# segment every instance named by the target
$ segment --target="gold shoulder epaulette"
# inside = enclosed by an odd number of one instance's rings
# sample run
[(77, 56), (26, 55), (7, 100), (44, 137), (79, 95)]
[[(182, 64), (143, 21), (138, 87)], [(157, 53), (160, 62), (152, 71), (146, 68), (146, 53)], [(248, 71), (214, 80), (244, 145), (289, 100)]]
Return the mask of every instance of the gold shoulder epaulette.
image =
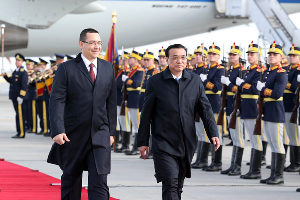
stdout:
[(24, 70), (24, 68), (21, 68), (20, 71), (23, 72)]
[(286, 70), (282, 68), (280, 68), (280, 70), (279, 68), (277, 72), (280, 73), (286, 72)]
[(143, 71), (145, 70), (141, 67), (139, 67), (138, 66), (137, 71)]

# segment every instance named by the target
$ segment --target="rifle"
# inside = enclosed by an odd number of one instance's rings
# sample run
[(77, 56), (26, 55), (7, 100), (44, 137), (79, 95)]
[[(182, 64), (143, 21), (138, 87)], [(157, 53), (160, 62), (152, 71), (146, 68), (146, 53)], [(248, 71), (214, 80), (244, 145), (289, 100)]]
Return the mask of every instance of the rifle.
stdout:
[[(227, 85), (223, 84), (222, 92), (221, 97), (221, 108), (219, 112), (217, 121), (217, 125), (220, 125), (224, 127), (224, 117), (226, 106), (227, 90)], [(221, 62), (222, 62), (222, 64), (225, 68), (225, 76), (227, 76), (228, 70), (228, 62), (226, 62), (224, 54), (224, 45), (223, 48), (223, 58)]]
[[(254, 128), (253, 135), (261, 135), (261, 123), (263, 111), (263, 100), (264, 98), (261, 92), (259, 92), (259, 96), (257, 104), (258, 104), (258, 114), (256, 120), (255, 126)], [(261, 63), (261, 49), (259, 49), (259, 64), (258, 62), (260, 69), (261, 67), (260, 81), (262, 81), (263, 77), (263, 71), (264, 71), (263, 67)]]
[[(229, 123), (229, 128), (234, 129), (236, 129), (236, 122), (237, 116), (237, 112), (240, 108), (241, 100), (241, 90), (238, 88), (235, 95), (234, 109), (231, 115), (231, 117)], [(239, 60), (241, 64), (239, 71), (239, 77), (242, 78), (242, 66), (246, 63), (245, 60), (246, 59), (242, 59), (242, 55), (241, 55), (243, 51), (243, 50), (240, 46), (240, 56)]]
[(290, 119), (290, 123), (292, 123), (297, 124), (298, 110), (299, 106), (299, 102), (300, 98), (299, 100), (300, 90), (300, 83), (298, 83), (298, 86), (296, 92), (296, 103), (292, 111), (291, 117)]

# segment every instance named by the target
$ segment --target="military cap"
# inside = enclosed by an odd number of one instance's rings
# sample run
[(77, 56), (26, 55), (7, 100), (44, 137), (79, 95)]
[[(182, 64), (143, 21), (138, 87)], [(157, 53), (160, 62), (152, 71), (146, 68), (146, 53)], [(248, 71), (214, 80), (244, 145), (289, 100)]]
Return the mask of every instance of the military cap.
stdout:
[(159, 54), (158, 57), (162, 57), (160, 56), (165, 57), (166, 56), (164, 48), (163, 47), (159, 50)]
[(215, 47), (214, 41), (212, 45), (212, 46), (209, 47), (208, 54), (210, 53), (214, 53), (220, 55), (221, 51), (220, 52), (220, 47), (216, 46)]
[(15, 56), (16, 60), (20, 60), (25, 61), (25, 57), (21, 54), (20, 53), (16, 53)]
[(246, 53), (258, 53), (258, 44), (254, 44), (253, 41), (249, 44), (248, 49)]
[(137, 60), (141, 60), (142, 57), (140, 55), (137, 51), (132, 50), (132, 53), (128, 56), (131, 58), (136, 58)]
[(295, 47), (295, 44), (292, 44), (292, 47), (291, 47), (289, 52), (288, 55), (300, 55), (300, 47)]
[(50, 60), (50, 62), (51, 66), (57, 65), (56, 64), (56, 60)]
[(43, 64), (47, 65), (48, 63), (48, 62), (41, 58), (39, 58), (40, 62), (39, 64)]
[(38, 67), (38, 62), (34, 61), (34, 67)]
[(34, 64), (34, 61), (31, 59), (26, 59), (26, 64)]
[(275, 43), (277, 42), (275, 40), (272, 45), (271, 43), (268, 53), (269, 55), (269, 53), (273, 53), (280, 54), (282, 57), (283, 53), (282, 48), (283, 50), (282, 46), (281, 46)]
[(192, 54), (188, 54), (188, 59), (189, 61), (192, 60)]
[(143, 59), (154, 59), (154, 54), (153, 53), (148, 51), (147, 49), (143, 56)]
[(235, 45), (235, 42), (234, 42), (230, 49), (230, 50), (229, 54), (233, 54), (237, 55), (240, 54), (240, 47)]
[(124, 58), (129, 59), (129, 53), (125, 51), (124, 52)]
[(64, 59), (65, 55), (59, 54), (55, 54), (56, 59)]
[(69, 55), (66, 55), (68, 61), (69, 60), (73, 59), (75, 58)]
[(203, 44), (202, 42), (200, 47), (199, 45), (196, 50), (195, 49), (194, 54), (199, 53), (201, 53), (202, 55), (203, 51), (206, 57), (208, 55), (207, 50), (207, 48), (203, 46)]

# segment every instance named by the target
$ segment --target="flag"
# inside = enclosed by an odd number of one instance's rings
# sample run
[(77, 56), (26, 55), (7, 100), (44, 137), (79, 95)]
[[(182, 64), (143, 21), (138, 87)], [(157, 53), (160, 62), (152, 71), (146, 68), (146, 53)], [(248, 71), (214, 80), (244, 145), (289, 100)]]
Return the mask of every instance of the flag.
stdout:
[(118, 48), (116, 39), (115, 30), (115, 23), (113, 23), (109, 40), (105, 55), (104, 59), (108, 61), (109, 62), (111, 62), (114, 66), (118, 66), (119, 65), (118, 52)]

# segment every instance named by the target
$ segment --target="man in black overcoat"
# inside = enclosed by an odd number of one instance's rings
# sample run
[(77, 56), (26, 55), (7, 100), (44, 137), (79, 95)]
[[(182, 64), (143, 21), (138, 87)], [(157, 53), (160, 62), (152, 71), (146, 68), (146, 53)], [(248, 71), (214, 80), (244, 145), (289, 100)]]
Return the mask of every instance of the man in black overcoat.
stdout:
[(144, 157), (148, 153), (150, 130), (151, 128), (153, 157), (155, 170), (155, 176), (158, 182), (162, 182), (162, 200), (176, 200), (181, 199), (184, 177), (191, 178), (191, 163), (197, 142), (194, 119), (197, 110), (202, 120), (207, 134), (211, 141), (215, 146), (215, 150), (220, 146), (220, 142), (218, 138), (218, 132), (211, 106), (205, 94), (205, 90), (199, 76), (185, 70), (187, 62), (187, 52), (185, 47), (179, 44), (175, 44), (168, 47), (166, 51), (166, 55), (168, 59), (168, 68), (164, 71), (150, 78), (148, 82), (141, 117), (140, 125), (138, 135), (138, 145), (140, 149), (141, 156)]
[(114, 72), (112, 64), (101, 59), (97, 58), (101, 50), (102, 42), (98, 32), (93, 29), (85, 29), (81, 32), (79, 44), (82, 52), (78, 54), (76, 58), (60, 64), (56, 73), (50, 98), (50, 113), (51, 135), (55, 142), (53, 145), (48, 157), (48, 162), (59, 165), (63, 172), (61, 179), (61, 199), (68, 200), (78, 200), (81, 198), (82, 176), (83, 169), (88, 171), (88, 192), (89, 200), (109, 200), (109, 190), (107, 184), (107, 176), (110, 172), (111, 166), (111, 146), (115, 132), (117, 114), (116, 97), (116, 88), (114, 76)]

